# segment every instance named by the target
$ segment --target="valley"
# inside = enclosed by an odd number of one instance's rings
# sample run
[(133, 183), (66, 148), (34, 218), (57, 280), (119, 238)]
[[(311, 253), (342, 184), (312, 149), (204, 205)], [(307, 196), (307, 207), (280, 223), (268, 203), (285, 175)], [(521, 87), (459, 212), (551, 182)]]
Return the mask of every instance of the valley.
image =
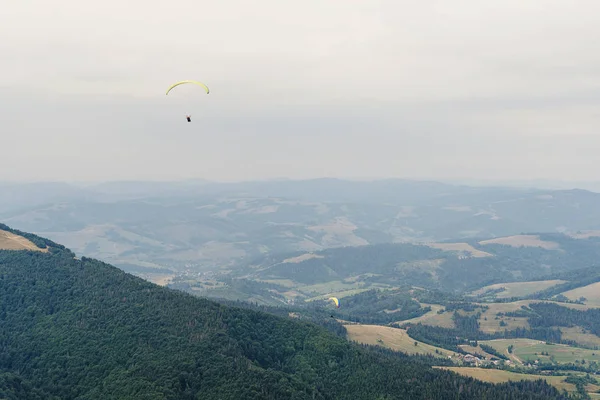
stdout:
[[(540, 379), (575, 396), (594, 396), (600, 385), (600, 289), (600, 236), (595, 233), (600, 231), (600, 204), (593, 193), (578, 191), (542, 191), (531, 189), (479, 189), (439, 184), (421, 187), (411, 182), (396, 182), (401, 193), (379, 186), (378, 198), (360, 197), (359, 185), (336, 182), (349, 193), (324, 190), (317, 182), (279, 184), (214, 185), (184, 186), (178, 196), (164, 196), (155, 189), (118, 199), (96, 187), (87, 196), (101, 194), (101, 202), (82, 195), (77, 201), (29, 206), (29, 210), (5, 210), (0, 215), (19, 226), (19, 230), (0, 225), (0, 250), (48, 253), (51, 248), (70, 249), (55, 242), (64, 240), (74, 245), (73, 260), (95, 257), (173, 292), (183, 292), (218, 303), (319, 326), (350, 343), (415, 358), (424, 357), (430, 366), (493, 383)], [(545, 207), (554, 211), (554, 225), (534, 214)], [(36, 234), (25, 233), (21, 226), (34, 227)], [(38, 237), (39, 232), (48, 232), (50, 239)], [(339, 298), (339, 309), (329, 298)]]
[(0, 358), (0, 396), (7, 399), (144, 398), (187, 399), (197, 398), (244, 399), (274, 398), (313, 399), (410, 397), (417, 399), (455, 397), (458, 386), (468, 387), (468, 398), (508, 397), (515, 399), (566, 399), (559, 390), (543, 381), (486, 384), (434, 366), (451, 366), (452, 361), (439, 355), (440, 350), (423, 342), (412, 342), (417, 351), (409, 351), (409, 333), (401, 329), (350, 324), (350, 335), (359, 340), (368, 340), (377, 334), (376, 343), (387, 342), (394, 350), (358, 344), (347, 340), (347, 327), (323, 313), (323, 308), (289, 310), (228, 301), (218, 303), (150, 283), (103, 262), (85, 257), (79, 258), (67, 248), (49, 240), (0, 224), (2, 235), (47, 250), (15, 249), (4, 240), (0, 249), (0, 338), (9, 344)]

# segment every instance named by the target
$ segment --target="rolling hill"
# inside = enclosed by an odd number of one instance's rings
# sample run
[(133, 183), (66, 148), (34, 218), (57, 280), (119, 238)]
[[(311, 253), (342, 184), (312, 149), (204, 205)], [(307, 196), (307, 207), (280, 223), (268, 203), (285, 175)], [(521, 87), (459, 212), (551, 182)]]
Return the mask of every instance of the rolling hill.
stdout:
[(68, 249), (49, 240), (2, 225), (1, 229), (48, 251), (0, 249), (0, 367), (0, 397), (8, 399), (294, 399), (455, 398), (458, 393), (461, 399), (553, 399), (564, 398), (557, 390), (542, 381), (509, 383), (500, 385), (487, 384), (446, 371), (431, 368), (434, 358), (412, 358), (401, 354), (354, 345), (312, 323), (224, 305), (152, 284), (108, 264), (86, 257), (79, 259)]
[[(582, 190), (558, 190), (515, 188), (474, 187), (407, 180), (349, 181), (334, 179), (318, 179), (303, 181), (280, 181), (221, 183), (200, 181), (178, 182), (116, 182), (82, 185), (46, 182), (40, 189), (33, 185), (0, 185), (0, 220), (22, 230), (36, 233), (65, 244), (79, 255), (98, 258), (150, 280), (153, 273), (162, 277), (188, 271), (211, 271), (236, 267), (260, 256), (299, 251), (309, 252), (338, 247), (400, 242), (461, 242), (474, 238), (483, 240), (532, 232), (562, 232), (583, 236), (600, 235), (600, 194)], [(482, 255), (489, 250), (482, 248)]]
[[(600, 256), (600, 242), (597, 238), (577, 239), (567, 235), (557, 233), (520, 236), (524, 242), (517, 242), (518, 237), (499, 238), (493, 241), (475, 239), (459, 246), (455, 243), (414, 244), (402, 243), (333, 248), (314, 252), (298, 252), (260, 257), (229, 275), (236, 275), (242, 278), (282, 285), (291, 290), (305, 292), (317, 286), (326, 286), (331, 290), (319, 294), (323, 295), (338, 291), (385, 287), (389, 288), (410, 285), (449, 292), (464, 293), (472, 289), (481, 289), (474, 294), (483, 295), (491, 290), (498, 296), (509, 298), (534, 293), (539, 290), (548, 289), (565, 281), (555, 278), (553, 283), (535, 284), (527, 281), (547, 280), (550, 276), (589, 267), (596, 264)], [(495, 290), (495, 285), (483, 289), (482, 286), (503, 283)], [(515, 288), (512, 292), (505, 290), (508, 285)], [(522, 293), (516, 289), (518, 285), (522, 288)], [(498, 290), (503, 290), (503, 294), (497, 294)]]

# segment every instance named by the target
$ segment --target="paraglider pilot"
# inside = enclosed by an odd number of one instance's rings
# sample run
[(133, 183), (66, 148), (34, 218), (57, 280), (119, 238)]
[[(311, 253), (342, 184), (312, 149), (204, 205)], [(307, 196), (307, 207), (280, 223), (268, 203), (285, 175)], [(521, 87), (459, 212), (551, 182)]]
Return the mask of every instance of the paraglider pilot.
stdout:
[(188, 122), (191, 122), (191, 116), (190, 115), (186, 115), (186, 118)]

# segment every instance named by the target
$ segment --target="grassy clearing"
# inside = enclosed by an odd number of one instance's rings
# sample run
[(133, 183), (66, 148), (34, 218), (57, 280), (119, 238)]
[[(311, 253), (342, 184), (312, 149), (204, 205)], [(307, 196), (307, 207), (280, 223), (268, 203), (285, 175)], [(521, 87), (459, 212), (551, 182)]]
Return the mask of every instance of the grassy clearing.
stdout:
[(458, 346), (460, 347), (465, 351), (470, 354), (475, 355), (482, 359), (486, 359), (489, 360), (495, 356), (492, 355), (482, 350), (479, 346), (462, 345)]
[[(480, 305), (486, 305), (490, 308), (482, 313), (480, 320), (479, 319), (480, 328), (483, 332), (492, 333), (502, 331), (506, 329), (510, 330), (518, 328), (530, 328), (526, 318), (500, 317), (496, 319), (498, 313), (502, 312), (504, 313), (519, 310), (524, 305), (528, 305), (530, 301), (516, 301), (518, 302), (504, 303), (486, 303)], [(507, 326), (500, 326), (502, 320)]]
[[(553, 303), (564, 307), (582, 310), (590, 309), (590, 306), (577, 304), (553, 302), (551, 301), (527, 300), (523, 300), (519, 301), (506, 303), (476, 303), (480, 305), (485, 305), (490, 308), (482, 314), (479, 321), (480, 325), (480, 328), (483, 332), (490, 333), (501, 331), (507, 329), (511, 330), (520, 327), (525, 328), (529, 328), (529, 324), (527, 318), (503, 317), (499, 317), (499, 319), (495, 319), (497, 314), (501, 312), (505, 313), (518, 310), (523, 306), (528, 306), (533, 303)], [(499, 321), (503, 321), (507, 326), (501, 326)]]
[[(523, 362), (533, 362), (537, 360), (549, 362), (552, 356), (557, 363), (573, 363), (577, 360), (593, 361), (600, 362), (600, 351), (591, 350), (560, 344), (555, 344), (549, 345), (541, 341), (529, 339), (497, 339), (499, 340), (481, 341), (481, 343), (488, 344), (500, 352), (508, 355), (508, 347), (513, 344), (513, 355)], [(548, 356), (540, 354), (543, 352), (548, 354)]]
[(572, 300), (576, 300), (583, 296), (586, 300), (583, 302), (587, 305), (594, 307), (600, 307), (600, 282), (596, 282), (596, 283), (582, 287), (571, 290), (563, 293), (566, 297)]
[(341, 291), (360, 289), (364, 287), (364, 283), (360, 282), (348, 284), (341, 281), (332, 281), (308, 286), (297, 287), (296, 290), (308, 295), (316, 296), (320, 295), (324, 295), (332, 293), (343, 292)]
[(282, 293), (281, 294), (287, 298), (285, 299), (297, 301), (296, 300), (306, 297), (303, 294), (294, 290), (290, 290)]
[(19, 235), (14, 234), (8, 231), (0, 230), (0, 250), (27, 250), (44, 252), (48, 252), (48, 250), (37, 247), (34, 243), (27, 239)]
[[(584, 305), (534, 300), (523, 300), (509, 303), (473, 303), (482, 306), (489, 306), (488, 310), (484, 311), (479, 320), (480, 328), (483, 332), (488, 333), (500, 332), (506, 329), (511, 330), (518, 328), (530, 328), (527, 318), (523, 317), (499, 317), (496, 319), (498, 313), (502, 312), (504, 313), (518, 310), (523, 306), (528, 306), (529, 304), (541, 302), (559, 304), (557, 305), (580, 310), (585, 310), (590, 308), (590, 306)], [(422, 304), (422, 307), (431, 306), (433, 310), (419, 317), (407, 320), (395, 322), (400, 326), (409, 323), (421, 323), (425, 325), (436, 326), (451, 328), (455, 327), (452, 317), (453, 312), (445, 312), (438, 315), (438, 311), (444, 307), (436, 304)], [(466, 313), (459, 311), (462, 314), (473, 314), (472, 312)], [(506, 326), (500, 326), (502, 320)], [(592, 339), (588, 336), (588, 341)]]
[(592, 237), (600, 237), (600, 230), (586, 230), (582, 231), (579, 231), (575, 233), (571, 233), (570, 236), (577, 239), (588, 239)]
[[(517, 347), (513, 352), (520, 358), (525, 361), (533, 362), (537, 359), (543, 360), (550, 359), (550, 356), (554, 356), (557, 363), (573, 363), (577, 360), (585, 360), (586, 362), (593, 361), (600, 362), (600, 351), (589, 350), (565, 345), (548, 345), (544, 343), (521, 347)], [(541, 352), (548, 352), (549, 356), (540, 356)]]
[(358, 228), (345, 217), (337, 217), (332, 221), (325, 224), (312, 226), (307, 228), (308, 230), (318, 232), (324, 233), (322, 241), (325, 246), (334, 246), (343, 245), (352, 246), (369, 245), (368, 241), (355, 235), (354, 231)]
[(143, 275), (143, 278), (151, 282), (161, 286), (166, 286), (171, 280), (175, 275), (173, 274), (156, 274), (148, 273)]
[(567, 282), (562, 280), (546, 280), (544, 281), (521, 282), (501, 283), (486, 286), (469, 294), (473, 296), (481, 295), (491, 290), (496, 290), (501, 288), (505, 288), (505, 290), (494, 295), (496, 298), (505, 298), (526, 296), (562, 283)]
[(600, 346), (600, 337), (589, 333), (585, 333), (581, 327), (576, 326), (568, 328), (564, 327), (560, 327), (562, 334), (564, 339), (572, 340), (585, 346)]
[(427, 246), (445, 251), (459, 252), (463, 252), (467, 253), (472, 257), (489, 257), (493, 256), (493, 255), (484, 251), (479, 250), (475, 248), (469, 244), (465, 243), (432, 243)]
[(444, 307), (440, 305), (434, 304), (429, 304), (421, 303), (421, 307), (425, 307), (429, 306), (433, 309), (431, 311), (421, 316), (406, 320), (396, 322), (399, 326), (409, 323), (415, 323), (413, 324), (421, 323), (424, 325), (434, 326), (438, 326), (446, 328), (454, 328), (455, 326), (454, 322), (452, 319), (452, 313), (448, 312), (442, 314), (438, 314), (438, 311), (444, 309)]
[(288, 288), (293, 288), (297, 286), (298, 286), (298, 284), (291, 280), (287, 279), (271, 279), (263, 280), (257, 279), (258, 282), (262, 282), (267, 283), (274, 284)]
[[(445, 357), (453, 355), (454, 353), (444, 349), (433, 346), (414, 340), (408, 335), (404, 329), (394, 328), (376, 325), (370, 325), (354, 324), (352, 325), (344, 325), (348, 333), (348, 339), (365, 344), (376, 345), (403, 352), (410, 354), (429, 354), (434, 356)], [(417, 341), (417, 347), (413, 344)]]
[(319, 255), (312, 253), (308, 253), (295, 257), (289, 258), (282, 261), (282, 263), (300, 263), (307, 260), (315, 258), (324, 258), (324, 256)]
[(326, 300), (330, 297), (336, 297), (339, 299), (361, 293), (370, 290), (368, 289), (350, 289), (352, 290), (347, 290), (343, 291), (330, 293), (323, 295), (321, 295), (306, 299), (305, 301)]
[(368, 278), (376, 276), (381, 276), (381, 274), (369, 273), (364, 273), (366, 274), (362, 274), (355, 276), (348, 277), (344, 279), (343, 280), (344, 283), (353, 283), (361, 281), (365, 279), (366, 278)]
[(481, 241), (478, 243), (482, 245), (491, 244), (495, 244), (508, 245), (514, 247), (541, 247), (548, 250), (556, 250), (560, 249), (559, 243), (554, 242), (541, 240), (538, 235), (516, 235), (512, 236), (504, 237)]
[(569, 392), (575, 392), (577, 388), (573, 385), (565, 382), (566, 376), (548, 376), (525, 374), (521, 374), (508, 371), (493, 369), (489, 369), (466, 367), (451, 367), (433, 366), (436, 368), (446, 369), (462, 375), (474, 378), (485, 382), (494, 383), (502, 383), (510, 381), (533, 380), (543, 379), (550, 384), (561, 390), (565, 389)]

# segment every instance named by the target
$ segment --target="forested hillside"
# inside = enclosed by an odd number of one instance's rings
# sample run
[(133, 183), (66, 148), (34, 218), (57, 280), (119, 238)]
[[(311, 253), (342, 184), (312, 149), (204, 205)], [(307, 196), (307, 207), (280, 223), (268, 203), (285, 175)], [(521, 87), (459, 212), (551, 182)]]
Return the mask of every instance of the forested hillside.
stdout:
[(434, 399), (449, 398), (472, 399), (545, 399), (562, 398), (557, 390), (540, 381), (493, 385), (430, 368), (431, 358), (416, 358), (354, 345), (314, 324), (255, 311), (227, 306), (154, 285), (102, 262), (87, 258), (75, 259), (73, 253), (48, 241), (42, 242), (50, 247), (49, 253), (0, 250), (0, 398), (13, 399), (357, 399)]
[[(407, 284), (448, 291), (461, 292), (498, 282), (524, 281), (550, 277), (594, 265), (600, 258), (600, 240), (596, 238), (576, 239), (563, 234), (538, 234), (529, 236), (540, 242), (528, 245), (508, 245), (501, 242), (470, 240), (463, 243), (437, 243), (431, 246), (402, 243), (336, 248), (310, 253), (299, 252), (266, 256), (253, 261), (239, 274), (248, 274), (256, 278), (273, 282), (280, 280), (290, 280), (300, 285), (309, 285), (333, 281), (342, 281), (351, 278), (364, 282), (365, 287), (375, 284), (384, 285), (398, 285)], [(459, 251), (445, 251), (434, 246), (448, 249), (459, 248), (466, 249)]]

